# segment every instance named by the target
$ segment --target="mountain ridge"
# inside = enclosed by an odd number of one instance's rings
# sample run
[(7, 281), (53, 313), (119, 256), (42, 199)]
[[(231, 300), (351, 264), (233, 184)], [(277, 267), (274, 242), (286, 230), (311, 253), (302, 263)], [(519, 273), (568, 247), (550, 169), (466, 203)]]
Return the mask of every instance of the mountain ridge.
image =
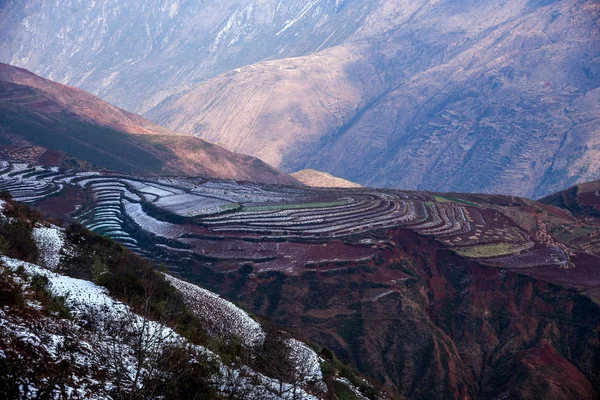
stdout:
[[(427, 5), (407, 26), (399, 22), (385, 37), (360, 40), (303, 57), (264, 62), (213, 78), (166, 100), (147, 113), (149, 117), (167, 125), (224, 143), (229, 149), (243, 149), (287, 170), (314, 168), (369, 186), (410, 188), (421, 190), (502, 193), (539, 197), (579, 181), (595, 180), (600, 172), (595, 153), (600, 82), (593, 66), (600, 53), (600, 29), (592, 17), (600, 13), (596, 4), (573, 2), (552, 3), (536, 8), (514, 2), (487, 12), (483, 6), (467, 5), (464, 19), (438, 20), (455, 5), (449, 1), (435, 6)], [(441, 23), (437, 30), (450, 32), (439, 36), (431, 26), (432, 20)], [(481, 19), (480, 26), (468, 25), (470, 14)], [(302, 94), (282, 103), (286, 91)], [(241, 125), (227, 115), (244, 115)], [(465, 31), (450, 24), (456, 20)]]
[(1, 135), (6, 143), (17, 145), (21, 147), (38, 146), (60, 151), (68, 155), (115, 171), (146, 174), (176, 175), (181, 174), (216, 178), (258, 181), (268, 183), (299, 184), (296, 180), (253, 157), (230, 152), (221, 147), (192, 136), (179, 134), (157, 125), (139, 116), (117, 108), (86, 92), (41, 78), (28, 71), (0, 63), (0, 85), (3, 90), (0, 96), (0, 107), (3, 111), (0, 117)]

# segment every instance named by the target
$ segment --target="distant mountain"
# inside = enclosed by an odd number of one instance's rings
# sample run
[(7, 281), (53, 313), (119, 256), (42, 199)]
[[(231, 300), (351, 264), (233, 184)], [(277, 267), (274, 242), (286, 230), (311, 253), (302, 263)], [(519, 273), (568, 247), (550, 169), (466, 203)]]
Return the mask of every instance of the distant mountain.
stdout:
[(67, 0), (19, 0), (0, 3), (0, 61), (24, 67), (48, 78), (82, 88), (126, 109), (140, 113), (144, 112), (182, 86), (266, 59), (300, 56), (342, 43), (360, 28), (379, 2), (374, 0), (286, 0), (168, 0), (113, 1), (103, 0), (75, 4)]
[(600, 49), (599, 4), (594, 1), (529, 2), (515, 0), (499, 3), (445, 1), (438, 2), (418, 1), (410, 5), (388, 2), (369, 18), (363, 30), (345, 44), (302, 57), (263, 62), (210, 79), (164, 101), (146, 114), (152, 119), (177, 130), (194, 133), (232, 149), (257, 156), (287, 171), (311, 167), (367, 186), (446, 191), (493, 192), (539, 197), (582, 180), (597, 179), (600, 175), (600, 163), (595, 155), (600, 127)]
[(600, 4), (592, 0), (511, 0), (503, 2), (459, 1), (326, 0), (300, 1), (173, 1), (168, 4), (154, 0), (114, 3), (104, 0), (77, 6), (65, 0), (48, 1), (7, 2), (2, 8), (0, 58), (61, 81), (80, 86), (179, 132), (192, 133), (236, 151), (251, 154), (289, 172), (311, 167), (364, 185), (426, 190), (496, 192), (540, 197), (580, 181), (597, 179), (600, 168), (596, 152), (599, 123)]
[(327, 173), (310, 169), (295, 172), (290, 175), (301, 182), (311, 187), (340, 188), (357, 188), (362, 186), (344, 179), (333, 176)]
[[(142, 118), (113, 106), (81, 90), (63, 85), (44, 79), (25, 70), (0, 63), (0, 136), (5, 144), (17, 145), (8, 151), (21, 151), (24, 147), (35, 146), (55, 150), (89, 163), (118, 172), (161, 175), (191, 175), (204, 177), (255, 181), (267, 183), (298, 184), (296, 180), (253, 157), (230, 152), (221, 147), (192, 136), (179, 135)], [(42, 156), (43, 152), (38, 151), (38, 156)]]

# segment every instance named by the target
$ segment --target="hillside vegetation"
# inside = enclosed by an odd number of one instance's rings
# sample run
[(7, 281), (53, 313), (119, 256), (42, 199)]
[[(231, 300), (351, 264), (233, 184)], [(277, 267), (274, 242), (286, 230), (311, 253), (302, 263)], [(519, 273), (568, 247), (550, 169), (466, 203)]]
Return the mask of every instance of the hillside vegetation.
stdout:
[[(218, 310), (219, 318), (199, 316), (210, 336), (222, 337), (224, 331), (237, 332), (240, 341), (251, 346), (264, 339), (255, 322), (259, 322), (269, 343), (268, 326), (261, 321), (239, 320), (239, 310), (192, 284), (198, 284), (325, 347), (397, 397), (474, 399), (504, 396), (526, 399), (594, 399), (600, 391), (598, 340), (600, 269), (600, 220), (594, 210), (600, 207), (597, 182), (581, 185), (551, 198), (563, 198), (554, 205), (512, 196), (368, 189), (327, 189), (186, 178), (151, 178), (96, 171), (85, 172), (4, 161), (0, 163), (0, 188), (10, 191), (16, 199), (36, 206), (48, 213), (75, 221), (160, 264), (190, 283), (168, 278), (173, 286), (191, 295), (184, 302), (191, 310)], [(321, 373), (339, 390), (342, 371), (349, 370), (334, 359)], [(352, 384), (369, 394), (370, 388), (353, 377)], [(262, 364), (280, 370), (269, 354)], [(85, 252), (92, 254), (98, 250), (93, 246)], [(255, 370), (270, 375), (253, 363)], [(226, 328), (233, 319), (235, 328)]]

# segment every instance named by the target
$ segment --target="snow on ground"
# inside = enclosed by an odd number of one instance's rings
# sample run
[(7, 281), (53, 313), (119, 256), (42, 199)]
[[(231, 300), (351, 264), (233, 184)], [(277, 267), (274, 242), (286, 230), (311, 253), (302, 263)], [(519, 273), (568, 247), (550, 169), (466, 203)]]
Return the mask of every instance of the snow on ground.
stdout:
[(41, 264), (52, 270), (56, 269), (60, 262), (60, 253), (63, 248), (65, 243), (64, 232), (57, 226), (52, 225), (48, 227), (37, 227), (33, 228), (33, 237), (37, 245)]
[(60, 179), (56, 180), (58, 182), (63, 182), (68, 184), (72, 183), (73, 180), (76, 179), (83, 177), (92, 176), (100, 176), (100, 172), (91, 171), (93, 172), (79, 172), (75, 174), (70, 176), (66, 176)]
[(12, 163), (11, 165), (11, 169), (2, 174), (2, 176), (8, 176), (8, 174), (20, 172), (27, 170), (29, 168), (28, 164), (20, 163)]
[(271, 202), (288, 201), (295, 196), (295, 191), (287, 188), (281, 188), (277, 190), (266, 190), (259, 186), (250, 183), (226, 182), (206, 182), (192, 189), (192, 193), (220, 198), (231, 203), (254, 203)]
[[(184, 343), (183, 338), (169, 328), (156, 322), (147, 320), (132, 312), (127, 305), (112, 299), (104, 288), (98, 286), (91, 282), (60, 275), (37, 265), (6, 257), (0, 256), (0, 263), (14, 271), (21, 266), (28, 276), (45, 276), (49, 282), (49, 289), (53, 295), (62, 297), (76, 319), (61, 322), (72, 325), (71, 329), (63, 332), (62, 336), (39, 327), (33, 333), (31, 323), (17, 329), (22, 330), (21, 335), (32, 340), (36, 344), (40, 344), (49, 355), (56, 359), (59, 349), (66, 340), (64, 335), (77, 333), (82, 329), (78, 321), (89, 322), (92, 315), (95, 326), (93, 330), (87, 332), (84, 338), (79, 337), (76, 341), (80, 348), (90, 349), (83, 354), (74, 350), (66, 356), (82, 367), (90, 369), (102, 368), (110, 372), (111, 365), (106, 365), (106, 355), (119, 356), (123, 362), (122, 366), (132, 380), (136, 371), (135, 351), (124, 338), (128, 336), (122, 328), (128, 331), (141, 333), (144, 346), (155, 347), (158, 351), (164, 346), (177, 343)], [(87, 398), (91, 393), (86, 393), (85, 386), (80, 385), (77, 389), (71, 388), (75, 392), (79, 391), (78, 398)], [(78, 377), (77, 381), (82, 382), (89, 381), (89, 377)], [(7, 325), (7, 319), (0, 318), (0, 325)], [(104, 395), (96, 398), (109, 398)], [(112, 334), (117, 331), (121, 336)]]
[[(70, 384), (66, 384), (64, 388), (66, 396), (63, 398), (74, 399), (86, 399), (97, 400), (110, 399), (107, 395), (98, 393), (97, 382), (88, 371), (92, 364), (92, 358), (85, 348), (91, 348), (90, 344), (85, 342), (78, 334), (81, 327), (68, 321), (62, 321), (59, 325), (51, 318), (38, 318), (34, 323), (10, 314), (10, 310), (0, 310), (0, 329), (5, 337), (11, 337), (11, 343), (20, 342), (27, 343), (29, 349), (35, 349), (37, 357), (43, 357), (50, 356), (54, 362), (65, 362), (72, 366), (76, 372), (72, 376)], [(62, 397), (58, 393), (53, 393), (53, 396), (47, 393), (40, 394), (37, 386), (26, 377), (20, 377), (21, 389), (20, 399), (30, 399), (47, 398), (58, 399)], [(63, 351), (64, 345), (79, 341), (79, 348), (66, 353)], [(7, 358), (10, 349), (0, 350), (0, 359)], [(27, 392), (25, 392), (24, 386), (27, 386)], [(94, 343), (95, 347), (100, 344)]]
[(306, 344), (295, 339), (287, 339), (286, 344), (290, 349), (290, 361), (294, 364), (300, 375), (305, 377), (305, 382), (314, 381), (319, 381), (323, 379), (321, 368), (321, 361), (318, 355), (309, 347)]
[[(264, 342), (265, 334), (260, 325), (255, 321), (244, 311), (230, 302), (207, 290), (169, 275), (165, 274), (165, 278), (182, 294), (187, 305), (201, 318), (211, 324), (209, 332), (222, 335), (233, 335), (240, 339), (241, 343), (249, 347), (259, 346)], [(290, 350), (289, 362), (295, 366), (299, 376), (304, 377), (304, 383), (321, 381), (322, 385), (322, 390), (326, 390), (326, 385), (322, 382), (321, 361), (317, 354), (305, 344), (295, 339), (287, 339), (286, 344)], [(278, 382), (268, 378), (264, 378), (263, 382), (274, 391), (278, 390)], [(293, 398), (308, 399), (313, 397), (299, 390), (295, 398), (292, 392), (288, 395)], [(268, 396), (263, 398), (272, 398)]]
[(187, 305), (201, 318), (211, 324), (211, 330), (213, 334), (228, 335), (232, 335), (238, 338), (242, 343), (248, 347), (260, 346), (264, 342), (265, 334), (261, 326), (244, 311), (230, 302), (209, 291), (187, 282), (165, 274), (166, 279), (182, 294)]
[(64, 296), (67, 305), (76, 313), (87, 314), (92, 309), (110, 310), (114, 318), (124, 314), (129, 309), (126, 305), (120, 302), (113, 300), (107, 293), (106, 289), (96, 285), (89, 281), (73, 278), (50, 271), (37, 265), (14, 259), (4, 256), (0, 256), (0, 261), (9, 268), (15, 270), (21, 265), (28, 275), (40, 275), (46, 277), (49, 281), (50, 289), (53, 294), (57, 296)]
[(185, 228), (179, 225), (157, 220), (144, 212), (140, 203), (133, 203), (123, 199), (123, 204), (127, 215), (142, 229), (158, 236), (161, 236), (169, 238), (177, 238), (182, 234), (186, 233)]
[(151, 194), (158, 197), (168, 196), (176, 194), (182, 194), (183, 190), (170, 186), (165, 186), (158, 184), (150, 184), (146, 182), (139, 181), (127, 179), (120, 180), (132, 188), (137, 192), (148, 194)]
[[(48, 278), (51, 294), (64, 297), (66, 306), (71, 309), (75, 320), (61, 320), (61, 329), (58, 333), (53, 330), (56, 320), (49, 318), (45, 321), (38, 321), (34, 324), (14, 318), (4, 310), (0, 310), (0, 327), (15, 338), (22, 339), (41, 348), (56, 361), (63, 359), (75, 364), (80, 374), (105, 371), (109, 378), (105, 390), (111, 389), (110, 374), (114, 372), (105, 361), (117, 355), (122, 360), (124, 369), (131, 378), (136, 372), (135, 348), (121, 336), (115, 336), (115, 326), (126, 326), (129, 331), (142, 332), (145, 345), (156, 349), (158, 355), (161, 346), (178, 343), (186, 345), (185, 339), (168, 327), (133, 313), (127, 305), (111, 298), (105, 289), (90, 282), (58, 274), (40, 266), (0, 255), (0, 269), (7, 268), (15, 271), (20, 267), (30, 276), (40, 275)], [(279, 382), (256, 372), (247, 367), (233, 368), (220, 364), (221, 375), (215, 377), (224, 396), (241, 394), (244, 398), (272, 400), (318, 400), (314, 396), (287, 383), (282, 384), (283, 395), (276, 394), (280, 387)], [(245, 327), (253, 333), (245, 337), (252, 342), (265, 335), (259, 325), (240, 309), (209, 292), (168, 276), (169, 281), (187, 289), (187, 293), (195, 293), (210, 299), (217, 306), (213, 309), (224, 310), (225, 321), (232, 317), (238, 328)], [(98, 393), (97, 384), (92, 375), (74, 376), (73, 387), (67, 386), (66, 390), (71, 394), (70, 398), (110, 399), (108, 395)], [(203, 347), (193, 346), (208, 357), (220, 363), (218, 356)], [(78, 347), (64, 353), (64, 344), (77, 342)], [(30, 386), (30, 395), (23, 398), (36, 398), (37, 389)], [(90, 318), (96, 326), (90, 334), (89, 328)], [(123, 336), (123, 331), (117, 327), (116, 332)], [(212, 314), (215, 319), (224, 316)], [(88, 327), (84, 328), (79, 323), (86, 323)], [(294, 345), (300, 350), (302, 345)], [(67, 324), (70, 328), (65, 330)]]
[(348, 389), (352, 391), (355, 396), (358, 400), (369, 400), (369, 398), (363, 395), (357, 387), (352, 384), (349, 380), (343, 377), (336, 377), (335, 380), (343, 384), (348, 387)]

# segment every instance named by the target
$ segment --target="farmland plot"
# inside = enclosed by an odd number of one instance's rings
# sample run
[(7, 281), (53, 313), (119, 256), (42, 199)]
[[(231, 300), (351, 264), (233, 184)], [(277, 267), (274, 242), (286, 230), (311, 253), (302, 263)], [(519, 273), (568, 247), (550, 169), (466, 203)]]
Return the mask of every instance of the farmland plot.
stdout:
[[(524, 207), (525, 203), (516, 199), (482, 195), (448, 195), (394, 190), (352, 189), (325, 189), (263, 185), (252, 183), (184, 178), (161, 178), (129, 176), (104, 172), (67, 170), (3, 161), (0, 165), (0, 190), (7, 190), (18, 200), (34, 204), (57, 204), (66, 186), (81, 191), (86, 201), (70, 216), (90, 229), (119, 241), (129, 248), (165, 259), (211, 260), (212, 268), (222, 262), (225, 270), (235, 269), (238, 262), (251, 262), (254, 269), (295, 271), (299, 273), (310, 266), (369, 264), (393, 245), (386, 233), (391, 229), (401, 229), (433, 238), (462, 256), (475, 259), (485, 264), (505, 268), (523, 269), (543, 265), (551, 265), (562, 268), (571, 265), (569, 252), (545, 236), (533, 235), (502, 212), (502, 207), (485, 205), (487, 200)], [(577, 251), (596, 252), (596, 228), (589, 228), (593, 234), (577, 237)], [(595, 189), (585, 200), (590, 202), (597, 197)], [(51, 197), (53, 202), (40, 202)]]
[(234, 209), (238, 207), (238, 205), (218, 198), (191, 194), (186, 193), (160, 197), (153, 202), (154, 205), (179, 216), (192, 217), (203, 215), (210, 215)]

